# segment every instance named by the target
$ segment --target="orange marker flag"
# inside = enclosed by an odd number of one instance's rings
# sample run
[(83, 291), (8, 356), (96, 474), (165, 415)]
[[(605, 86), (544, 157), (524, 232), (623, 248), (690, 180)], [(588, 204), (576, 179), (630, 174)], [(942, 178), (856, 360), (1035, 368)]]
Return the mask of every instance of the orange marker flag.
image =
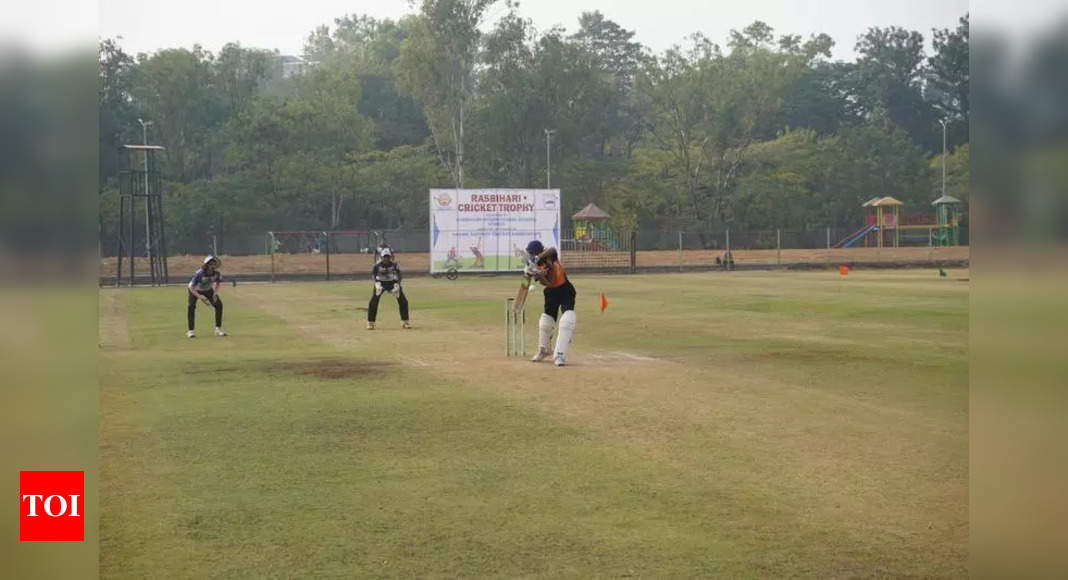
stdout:
[(603, 313), (606, 309), (608, 306), (608, 301), (604, 293), (600, 294), (601, 300), (601, 312)]
[(839, 271), (840, 275), (844, 276), (848, 275), (849, 271), (849, 267), (848, 266), (843, 264), (839, 266)]

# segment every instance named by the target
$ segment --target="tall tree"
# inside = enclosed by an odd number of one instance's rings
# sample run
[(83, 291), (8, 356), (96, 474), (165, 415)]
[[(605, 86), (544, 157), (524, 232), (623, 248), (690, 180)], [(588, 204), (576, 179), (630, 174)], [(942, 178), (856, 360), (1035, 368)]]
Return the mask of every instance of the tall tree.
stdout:
[(468, 102), (474, 93), (474, 74), (478, 53), (480, 34), (479, 27), (487, 9), (496, 0), (423, 0), (419, 14), (404, 21), (408, 33), (397, 60), (398, 74), (405, 91), (420, 100), (428, 122), (435, 148), (443, 165), (449, 168), (456, 186), (462, 188), (464, 181), (464, 125)]
[(132, 91), (137, 105), (138, 115), (151, 122), (152, 141), (165, 147), (166, 177), (181, 182), (187, 182), (208, 175), (205, 153), (209, 129), (222, 119), (221, 97), (215, 79), (212, 54), (198, 46), (191, 49), (165, 49), (150, 55), (138, 54), (135, 86)]
[(935, 111), (923, 97), (922, 90), (924, 55), (924, 39), (921, 33), (893, 26), (888, 28), (873, 27), (859, 37), (854, 49), (859, 55), (854, 71), (853, 85), (854, 97), (866, 119), (873, 120), (884, 117), (905, 129), (915, 143), (928, 152), (940, 146), (940, 135), (936, 136)]
[(586, 80), (587, 85), (582, 92), (588, 102), (581, 118), (589, 120), (590, 127), (584, 132), (587, 142), (584, 148), (595, 156), (602, 157), (608, 154), (628, 154), (640, 131), (636, 104), (630, 97), (639, 68), (645, 55), (642, 46), (633, 40), (635, 33), (622, 27), (599, 12), (584, 12), (580, 17), (578, 31), (569, 38), (577, 44), (592, 73)]
[(244, 109), (271, 72), (271, 61), (277, 57), (276, 53), (264, 50), (243, 48), (237, 43), (226, 43), (212, 62), (223, 108), (222, 115), (228, 117), (238, 113)]
[(935, 52), (927, 60), (927, 93), (941, 117), (949, 123), (950, 132), (948, 145), (952, 148), (968, 141), (970, 104), (969, 96), (970, 86), (969, 15), (965, 14), (960, 20), (956, 30), (942, 29), (933, 31), (933, 47)]
[(687, 212), (703, 230), (718, 221), (731, 221), (734, 217), (730, 192), (735, 185), (748, 147), (774, 129), (781, 114), (784, 98), (788, 91), (820, 55), (826, 56), (829, 50), (827, 39), (815, 38), (802, 46), (795, 37), (783, 37), (776, 46), (772, 28), (761, 22), (756, 22), (741, 31), (732, 31), (730, 54), (723, 54), (716, 45), (698, 34), (690, 51), (669, 50), (664, 57), (651, 61), (640, 78), (639, 87), (651, 100), (651, 115), (646, 123), (651, 145), (671, 154), (674, 168), (669, 172), (680, 181)]
[(421, 107), (410, 95), (402, 94), (398, 87), (393, 64), (407, 35), (406, 29), (389, 19), (377, 20), (368, 16), (348, 15), (334, 20), (334, 27), (320, 26), (308, 36), (304, 50), (305, 59), (317, 64), (339, 62), (354, 69), (361, 88), (360, 113), (374, 122), (375, 148), (388, 149), (401, 145), (421, 145), (429, 135)]
[(105, 39), (99, 42), (98, 53), (99, 155), (98, 176), (101, 186), (114, 176), (119, 168), (120, 145), (133, 142), (134, 134), (133, 125), (136, 124), (132, 92), (134, 84), (134, 59), (123, 51), (113, 39)]

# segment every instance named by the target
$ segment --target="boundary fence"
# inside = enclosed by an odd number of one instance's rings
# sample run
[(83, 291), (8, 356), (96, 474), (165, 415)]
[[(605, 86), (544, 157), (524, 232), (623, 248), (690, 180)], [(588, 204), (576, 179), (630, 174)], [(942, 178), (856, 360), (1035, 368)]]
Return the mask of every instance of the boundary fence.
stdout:
[[(824, 228), (810, 231), (781, 230), (698, 232), (651, 230), (627, 232), (598, 232), (596, 239), (588, 236), (576, 238), (572, 231), (562, 231), (560, 249), (566, 267), (572, 272), (621, 272), (801, 268), (823, 268), (846, 264), (855, 267), (966, 267), (969, 262), (969, 246), (934, 246), (932, 238), (909, 237), (910, 243), (894, 247), (865, 246), (861, 242), (851, 247), (834, 247), (843, 238), (856, 232), (849, 228)], [(169, 255), (169, 283), (183, 282), (198, 266), (206, 253), (216, 253), (222, 257), (224, 276), (234, 280), (306, 280), (361, 279), (369, 276), (378, 244), (386, 243), (393, 249), (406, 276), (429, 275), (429, 240), (426, 230), (383, 231), (359, 230), (330, 232), (281, 232), (214, 239), (206, 249)], [(99, 269), (100, 285), (115, 285), (115, 256), (101, 257)], [(146, 272), (147, 260), (137, 256), (136, 271)], [(483, 274), (476, 269), (460, 269), (460, 276)], [(967, 230), (962, 228), (961, 242), (967, 244)]]

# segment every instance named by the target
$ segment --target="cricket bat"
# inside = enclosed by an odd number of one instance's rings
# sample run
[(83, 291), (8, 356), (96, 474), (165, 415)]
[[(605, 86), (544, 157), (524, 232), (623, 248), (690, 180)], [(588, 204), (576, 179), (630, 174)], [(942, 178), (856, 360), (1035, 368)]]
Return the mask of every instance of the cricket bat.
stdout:
[(524, 275), (523, 280), (513, 304), (513, 311), (518, 313), (523, 310), (532, 280), (533, 279), (529, 276)]

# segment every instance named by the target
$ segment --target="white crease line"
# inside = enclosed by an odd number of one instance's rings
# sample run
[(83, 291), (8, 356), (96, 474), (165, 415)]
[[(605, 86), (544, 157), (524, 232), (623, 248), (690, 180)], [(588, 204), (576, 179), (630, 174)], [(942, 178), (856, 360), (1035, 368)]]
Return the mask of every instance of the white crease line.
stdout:
[(653, 361), (658, 360), (654, 358), (642, 356), (624, 352), (612, 352), (611, 354), (615, 355), (632, 360), (641, 361)]

